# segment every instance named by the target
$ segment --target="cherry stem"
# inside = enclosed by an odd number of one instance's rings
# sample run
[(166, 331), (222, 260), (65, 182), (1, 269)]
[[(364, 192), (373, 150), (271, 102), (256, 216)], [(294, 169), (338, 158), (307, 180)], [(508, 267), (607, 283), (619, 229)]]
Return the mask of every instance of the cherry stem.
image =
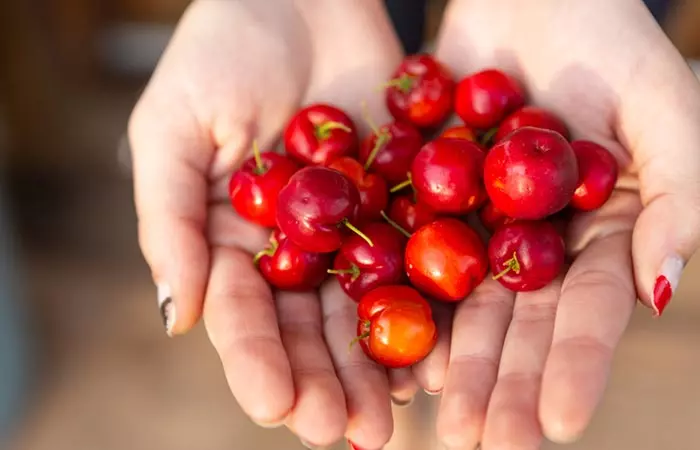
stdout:
[(394, 186), (390, 189), (390, 193), (394, 193), (399, 191), (407, 187), (412, 185), (412, 179), (410, 173), (408, 173), (408, 179)]
[(279, 245), (279, 244), (275, 238), (271, 237), (269, 245), (265, 248), (256, 254), (253, 259), (253, 263), (257, 266), (260, 260), (263, 256), (273, 257)]
[(260, 175), (264, 174), (266, 170), (262, 160), (260, 150), (258, 145), (257, 140), (253, 140), (252, 146), (253, 148), (253, 155), (256, 163), (255, 174)]
[(329, 138), (332, 130), (341, 130), (347, 133), (351, 133), (352, 129), (346, 125), (342, 123), (334, 121), (328, 121), (315, 128), (315, 134), (317, 138), (321, 140), (325, 140)]
[(482, 136), (480, 143), (484, 146), (488, 146), (488, 145), (491, 140), (496, 134), (498, 131), (498, 127), (494, 127), (490, 129)]
[(511, 271), (516, 272), (514, 273), (519, 274), (521, 269), (520, 264), (517, 257), (517, 253), (513, 251), (513, 256), (508, 260), (504, 263), (505, 268), (499, 273), (493, 276), (493, 280), (497, 280), (505, 275)]
[(374, 245), (371, 239), (365, 234), (356, 227), (346, 218), (341, 223), (360, 237), (369, 244), (370, 247), (374, 247)]
[[(350, 351), (354, 345), (367, 338), (371, 335), (369, 330), (364, 332), (356, 337), (350, 342), (348, 350)], [(371, 325), (370, 321), (364, 321), (365, 327), (369, 328)]]
[(368, 109), (367, 103), (364, 99), (361, 104), (362, 114), (363, 118), (370, 128), (375, 135), (379, 136), (380, 133), (379, 129), (372, 119)]
[(366, 161), (364, 166), (364, 170), (367, 171), (375, 160), (379, 152), (391, 139), (391, 135), (386, 131), (378, 131), (378, 133), (375, 133), (376, 137), (374, 145)]
[(361, 272), (358, 266), (353, 263), (350, 268), (344, 269), (328, 269), (326, 273), (334, 275), (339, 275), (346, 274), (351, 275), (351, 281), (354, 281), (360, 276)]
[(408, 238), (411, 238), (412, 235), (405, 229), (400, 225), (389, 217), (384, 211), (379, 212), (382, 216), (390, 225), (401, 233)]
[(415, 81), (415, 77), (408, 74), (402, 74), (400, 77), (392, 79), (382, 85), (382, 88), (387, 88), (394, 87), (403, 93), (409, 93), (413, 87)]

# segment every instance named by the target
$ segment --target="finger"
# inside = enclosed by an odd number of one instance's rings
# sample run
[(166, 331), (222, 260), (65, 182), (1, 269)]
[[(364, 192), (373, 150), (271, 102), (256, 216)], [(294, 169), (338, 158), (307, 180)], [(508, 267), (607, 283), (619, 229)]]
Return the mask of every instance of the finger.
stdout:
[(339, 378), (344, 390), (347, 404), (348, 423), (346, 437), (357, 446), (361, 448), (374, 449), (382, 448), (391, 437), (393, 428), (389, 387), (386, 371), (367, 357), (358, 344), (349, 349), (350, 342), (356, 337), (357, 323), (357, 305), (348, 298), (342, 291), (336, 280), (331, 280), (322, 287), (321, 295), (324, 318), (324, 334)]
[(631, 236), (630, 231), (617, 233), (594, 242), (580, 254), (571, 267), (563, 283), (556, 319), (552, 345), (543, 376), (539, 415), (546, 437), (557, 442), (571, 442), (582, 434), (603, 394), (607, 380), (614, 351), (631, 316), (636, 298), (633, 283), (630, 252)]
[(419, 388), (418, 384), (410, 368), (402, 368), (400, 369), (393, 369), (388, 371), (391, 398), (393, 403), (397, 406), (407, 406), (412, 403)]
[(304, 441), (314, 446), (329, 446), (343, 437), (347, 423), (346, 405), (342, 387), (335, 372), (329, 352), (322, 335), (322, 320), (320, 300), (316, 294), (307, 293), (279, 292), (276, 298), (276, 302), (281, 338), (290, 362), (296, 395), (295, 404), (285, 423)]
[(254, 267), (249, 254), (234, 248), (212, 247), (212, 267), (203, 315), (209, 337), (222, 362), (229, 386), (244, 411), (257, 423), (265, 426), (282, 423), (294, 405), (295, 396), (292, 372), (287, 354), (281, 340), (274, 303), (270, 289)]
[(482, 436), (489, 400), (496, 380), (503, 343), (513, 313), (514, 294), (501, 286), (497, 281), (486, 279), (467, 300), (458, 305), (454, 319), (450, 357), (444, 391), (437, 418), (437, 429), (439, 438), (449, 448), (475, 448)]
[(541, 378), (551, 341), (557, 304), (562, 280), (557, 280), (539, 291), (520, 293), (516, 296), (512, 320), (505, 339), (497, 380), (489, 404), (482, 443), (484, 448), (514, 448), (525, 450), (536, 450), (540, 448), (542, 433), (537, 415)]
[[(260, 251), (267, 245), (270, 235), (270, 230), (259, 226), (244, 219), (237, 215), (229, 203), (223, 203), (210, 206), (207, 228), (210, 246), (234, 247), (241, 249), (253, 255)], [(252, 255), (250, 259), (252, 262)]]
[(438, 335), (437, 341), (435, 347), (427, 357), (412, 367), (413, 373), (419, 385), (430, 395), (439, 395), (443, 391), (445, 376), (447, 369), (450, 352), (450, 347), (452, 331), (452, 323), (454, 306), (439, 302), (431, 302), (431, 306), (433, 311), (433, 317), (436, 324)]

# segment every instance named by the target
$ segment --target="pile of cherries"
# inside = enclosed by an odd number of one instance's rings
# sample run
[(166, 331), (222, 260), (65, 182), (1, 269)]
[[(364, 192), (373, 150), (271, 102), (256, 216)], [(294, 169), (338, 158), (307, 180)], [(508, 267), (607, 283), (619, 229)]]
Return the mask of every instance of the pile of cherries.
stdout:
[[(358, 303), (357, 340), (368, 356), (384, 366), (394, 368), (410, 366), (426, 357), (435, 345), (437, 333), (428, 299), (447, 302), (462, 302), (489, 274), (511, 291), (532, 291), (545, 287), (559, 275), (566, 257), (562, 226), (572, 211), (590, 211), (601, 207), (610, 197), (619, 174), (616, 161), (608, 150), (593, 142), (580, 140), (570, 141), (567, 126), (550, 111), (526, 104), (525, 92), (517, 79), (495, 68), (474, 73), (456, 83), (442, 64), (427, 54), (407, 56), (385, 87), (386, 105), (395, 120), (378, 127), (365, 117), (373, 132), (361, 140), (355, 124), (343, 110), (327, 104), (315, 104), (299, 110), (283, 132), (286, 155), (258, 150), (231, 176), (230, 195), (234, 208), (243, 218), (272, 229), (269, 245), (253, 258), (269, 285), (282, 290), (313, 290), (331, 275), (336, 277), (347, 296)], [(454, 111), (464, 124), (437, 131)]]

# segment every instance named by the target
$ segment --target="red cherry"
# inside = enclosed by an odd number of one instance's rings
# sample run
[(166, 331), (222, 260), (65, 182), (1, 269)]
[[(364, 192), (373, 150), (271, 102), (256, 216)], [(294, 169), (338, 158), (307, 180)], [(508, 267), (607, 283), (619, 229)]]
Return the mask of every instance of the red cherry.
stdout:
[(494, 206), (512, 218), (535, 220), (544, 218), (561, 210), (568, 204), (572, 197), (578, 181), (578, 167), (575, 154), (570, 144), (558, 133), (548, 130), (530, 127), (524, 127), (516, 130), (490, 150), (486, 157), (484, 168), (484, 179), (487, 192)]
[(568, 140), (569, 134), (567, 127), (561, 120), (552, 113), (544, 109), (533, 106), (525, 106), (506, 117), (501, 123), (496, 134), (495, 139), (496, 143), (503, 139), (514, 130), (527, 126), (551, 130), (557, 132)]
[(247, 220), (266, 227), (274, 227), (276, 223), (276, 215), (278, 195), (281, 190), (287, 183), (292, 175), (298, 170), (298, 166), (287, 157), (271, 152), (260, 153), (256, 143), (253, 143), (254, 156), (246, 160), (237, 171), (233, 173), (229, 183), (229, 196), (233, 207), (240, 216)]
[(311, 252), (332, 252), (340, 248), (343, 238), (343, 226), (355, 232), (360, 233), (351, 223), (356, 222), (360, 206), (360, 195), (352, 181), (338, 171), (318, 166), (308, 166), (295, 173), (279, 194), (277, 216), (278, 225), (288, 238), (304, 250)]
[(326, 104), (315, 104), (306, 107), (297, 112), (289, 122), (284, 132), (284, 141), (286, 150), (293, 158), (306, 165), (326, 165), (337, 157), (351, 155), (356, 151), (358, 140), (356, 128), (350, 117), (340, 109)]
[(391, 285), (379, 287), (365, 294), (358, 305), (358, 315), (357, 338), (366, 354), (377, 363), (389, 368), (408, 367), (424, 359), (433, 349), (437, 340), (437, 330), (429, 303), (414, 289), (408, 286)]
[(494, 276), (502, 285), (511, 290), (518, 292), (538, 290), (546, 286), (554, 280), (560, 272), (565, 260), (565, 247), (564, 242), (555, 226), (546, 221), (518, 221), (499, 228), (490, 239), (488, 247), (489, 258)]
[(412, 284), (427, 295), (443, 301), (452, 302), (460, 301), (470, 294), (474, 288), (482, 282), (488, 270), (487, 250), (475, 230), (460, 220), (449, 218), (441, 218), (421, 228), (412, 235), (408, 242), (405, 255), (405, 265), (408, 276)]
[(436, 212), (424, 203), (414, 201), (413, 196), (406, 195), (396, 197), (390, 204), (388, 216), (392, 220), (402, 228), (410, 233), (417, 231), (421, 227), (433, 221), (438, 217)]
[(489, 231), (493, 233), (495, 230), (507, 224), (515, 221), (516, 220), (508, 216), (502, 211), (495, 207), (491, 201), (487, 200), (478, 212), (479, 219), (484, 227)]
[(426, 54), (409, 55), (404, 59), (387, 85), (386, 94), (386, 105), (390, 112), (397, 120), (409, 123), (417, 127), (424, 128), (435, 127), (443, 122), (452, 109), (454, 82), (446, 68), (431, 56)]
[(482, 203), (486, 197), (482, 179), (484, 158), (485, 154), (476, 143), (460, 139), (448, 138), (439, 138), (424, 145), (414, 160), (411, 169), (411, 181), (419, 200), (438, 212), (457, 214), (467, 213), (476, 210)]
[(440, 135), (439, 137), (448, 138), (453, 138), (462, 139), (478, 143), (478, 137), (476, 132), (470, 127), (462, 125), (463, 126), (456, 126), (445, 129)]
[(406, 237), (386, 223), (376, 222), (361, 228), (362, 232), (373, 242), (374, 246), (370, 247), (366, 241), (358, 236), (351, 236), (344, 242), (335, 258), (333, 269), (329, 273), (336, 274), (341, 287), (350, 298), (359, 302), (363, 295), (374, 288), (384, 285), (398, 284), (404, 279), (403, 260)]
[(594, 142), (579, 140), (570, 143), (577, 157), (579, 172), (579, 181), (570, 204), (574, 208), (585, 211), (595, 210), (603, 206), (611, 196), (617, 181), (619, 169), (616, 159), (607, 149)]
[(284, 233), (279, 230), (274, 230), (270, 237), (269, 245), (255, 256), (255, 260), (263, 276), (270, 285), (282, 290), (310, 290), (316, 288), (325, 280), (331, 261), (330, 254), (306, 252), (288, 239)]
[(367, 223), (381, 218), (381, 213), (387, 206), (389, 199), (389, 193), (387, 184), (382, 177), (377, 174), (367, 174), (361, 164), (355, 160), (349, 157), (342, 157), (333, 161), (328, 167), (340, 172), (353, 181), (359, 192), (361, 203), (359, 215), (359, 223)]
[(413, 160), (423, 144), (423, 139), (419, 131), (410, 125), (400, 122), (392, 122), (377, 129), (361, 143), (359, 159), (364, 166), (365, 170), (378, 173), (391, 185), (405, 180)]
[(458, 83), (455, 96), (455, 113), (468, 125), (476, 128), (487, 129), (496, 126), (506, 115), (524, 105), (525, 97), (523, 89), (518, 81), (504, 72), (493, 69), (489, 69), (472, 74)]

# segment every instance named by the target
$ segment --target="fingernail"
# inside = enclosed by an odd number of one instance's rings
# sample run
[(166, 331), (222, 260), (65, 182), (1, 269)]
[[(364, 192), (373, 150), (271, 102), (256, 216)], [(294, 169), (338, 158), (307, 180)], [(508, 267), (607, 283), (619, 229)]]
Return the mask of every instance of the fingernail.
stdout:
[(432, 391), (425, 389), (425, 393), (431, 396), (437, 396), (441, 394), (443, 390), (441, 389), (433, 391)]
[(410, 406), (413, 402), (414, 401), (414, 397), (412, 397), (408, 399), (398, 399), (392, 396), (391, 400), (393, 404), (399, 407), (406, 407)]
[(660, 272), (656, 279), (653, 291), (652, 304), (654, 311), (654, 315), (659, 318), (670, 302), (673, 295), (678, 286), (684, 266), (684, 261), (679, 257), (673, 256), (667, 258), (662, 264)]
[(285, 422), (284, 420), (281, 420), (283, 421), (266, 423), (262, 422), (254, 422), (259, 426), (263, 428), (270, 429), (272, 429), (279, 428), (283, 426)]
[(367, 450), (366, 448), (360, 447), (352, 442), (348, 440), (348, 445), (350, 450)]
[(322, 446), (317, 446), (306, 441), (302, 440), (301, 439), (301, 444), (306, 448), (313, 450), (322, 450), (327, 448), (328, 447)]
[(158, 306), (165, 329), (168, 336), (172, 337), (172, 330), (176, 320), (176, 314), (175, 305), (172, 300), (172, 295), (170, 285), (160, 283), (157, 287)]

